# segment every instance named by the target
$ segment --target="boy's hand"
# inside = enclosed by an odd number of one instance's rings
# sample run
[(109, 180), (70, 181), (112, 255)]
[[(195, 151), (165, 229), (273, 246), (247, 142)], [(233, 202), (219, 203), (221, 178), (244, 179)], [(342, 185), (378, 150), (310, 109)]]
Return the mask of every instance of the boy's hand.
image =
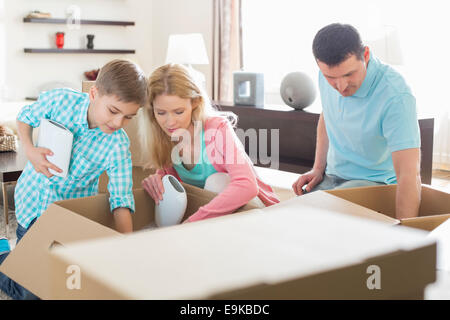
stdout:
[(62, 170), (47, 160), (46, 156), (52, 156), (53, 152), (47, 148), (37, 147), (28, 148), (26, 153), (27, 157), (33, 166), (36, 172), (43, 174), (49, 178), (53, 176), (48, 169), (50, 168), (61, 174)]
[(154, 174), (149, 176), (141, 182), (143, 187), (149, 194), (155, 202), (157, 205), (163, 198), (164, 188), (162, 183), (162, 179), (160, 175), (158, 174)]

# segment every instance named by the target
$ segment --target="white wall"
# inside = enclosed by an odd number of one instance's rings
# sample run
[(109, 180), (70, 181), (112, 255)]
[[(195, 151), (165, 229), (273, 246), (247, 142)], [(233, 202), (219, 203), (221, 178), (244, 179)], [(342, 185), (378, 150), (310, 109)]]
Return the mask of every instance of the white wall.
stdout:
[[(4, 18), (6, 50), (6, 70), (1, 70), (5, 78), (7, 89), (4, 95), (7, 100), (15, 100), (22, 99), (27, 96), (36, 96), (40, 86), (50, 82), (66, 82), (72, 84), (77, 89), (81, 89), (81, 81), (85, 80), (83, 72), (98, 68), (114, 58), (127, 58), (139, 63), (146, 73), (152, 69), (152, 1), (134, 0), (79, 0), (75, 2), (71, 0), (41, 0), (37, 1), (21, 0), (9, 0), (4, 2)], [(135, 26), (122, 27), (118, 26), (90, 26), (82, 25), (79, 30), (69, 30), (66, 25), (54, 24), (23, 23), (23, 19), (31, 10), (38, 10), (44, 12), (50, 12), (54, 18), (66, 18), (66, 9), (73, 3), (81, 8), (81, 19), (135, 21)], [(50, 54), (24, 53), (23, 48), (55, 48), (54, 34), (58, 31), (65, 32), (65, 48), (86, 48), (86, 34), (95, 34), (94, 44), (96, 49), (135, 49), (137, 53), (133, 55), (109, 54)]]
[(204, 38), (210, 64), (208, 65), (194, 65), (193, 67), (204, 74), (206, 78), (207, 91), (210, 95), (212, 91), (212, 75), (213, 31), (212, 23), (213, 19), (213, 0), (153, 0), (152, 13), (152, 33), (153, 45), (152, 50), (153, 64), (154, 68), (164, 64), (167, 50), (168, 38), (170, 34), (195, 33), (201, 33)]
[[(81, 90), (81, 81), (85, 80), (83, 72), (101, 67), (109, 60), (116, 58), (127, 58), (137, 62), (147, 74), (165, 62), (169, 34), (202, 32), (206, 44), (210, 65), (199, 65), (194, 67), (205, 74), (208, 92), (211, 93), (212, 75), (212, 22), (213, 0), (117, 0), (46, 0), (0, 0), (4, 3), (5, 51), (6, 68), (0, 71), (5, 78), (6, 90), (0, 97), (6, 100), (21, 100), (28, 96), (36, 96), (40, 86), (50, 82), (66, 82)], [(135, 26), (124, 27), (116, 26), (91, 26), (81, 25), (81, 30), (69, 30), (66, 25), (50, 24), (24, 23), (23, 19), (32, 9), (50, 13), (56, 18), (66, 17), (66, 10), (73, 3), (81, 8), (82, 19), (135, 21)], [(86, 34), (95, 34), (94, 44), (96, 49), (135, 49), (137, 54), (131, 55), (109, 54), (50, 54), (24, 53), (23, 48), (55, 48), (54, 34), (58, 31), (65, 32), (65, 48), (86, 48)]]

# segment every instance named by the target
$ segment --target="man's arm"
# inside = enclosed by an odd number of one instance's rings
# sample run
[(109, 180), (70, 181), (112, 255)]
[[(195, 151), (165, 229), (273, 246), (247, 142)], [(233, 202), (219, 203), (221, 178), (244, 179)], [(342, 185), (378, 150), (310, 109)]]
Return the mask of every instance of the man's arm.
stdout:
[(313, 169), (320, 171), (323, 175), (325, 171), (326, 167), (327, 159), (327, 155), (329, 144), (328, 136), (327, 135), (323, 113), (321, 113), (318, 124), (315, 158)]
[(396, 209), (396, 218), (399, 219), (414, 217), (418, 216), (418, 214), (420, 203), (421, 187), (420, 168), (420, 148), (413, 148), (393, 152), (392, 157), (393, 163), (397, 178)]
[(115, 227), (118, 232), (125, 233), (129, 233), (133, 232), (133, 227), (131, 213), (129, 209), (127, 208), (117, 208), (113, 210), (114, 219), (115, 223)]
[(321, 113), (318, 124), (317, 129), (316, 149), (314, 165), (312, 170), (300, 176), (298, 180), (292, 185), (293, 191), (298, 195), (303, 194), (302, 188), (306, 183), (306, 191), (309, 192), (323, 179), (323, 175), (326, 168), (328, 148), (329, 146), (329, 140), (327, 135), (323, 113)]

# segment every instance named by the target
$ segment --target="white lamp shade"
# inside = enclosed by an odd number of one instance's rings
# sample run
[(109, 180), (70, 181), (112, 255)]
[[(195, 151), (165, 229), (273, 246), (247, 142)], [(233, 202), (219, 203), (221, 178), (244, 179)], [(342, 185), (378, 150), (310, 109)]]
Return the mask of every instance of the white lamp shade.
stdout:
[(208, 58), (204, 41), (202, 35), (199, 33), (194, 33), (190, 34), (175, 34), (169, 36), (168, 47), (166, 59), (166, 63), (175, 63), (191, 65), (192, 64), (209, 64)]

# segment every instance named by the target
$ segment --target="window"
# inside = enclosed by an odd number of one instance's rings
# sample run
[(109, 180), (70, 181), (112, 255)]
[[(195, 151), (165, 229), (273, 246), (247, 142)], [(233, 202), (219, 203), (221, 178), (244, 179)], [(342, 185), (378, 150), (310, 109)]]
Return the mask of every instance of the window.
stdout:
[(403, 0), (380, 0), (370, 3), (353, 0), (336, 1), (332, 0), (301, 1), (291, 0), (242, 0), (243, 48), (244, 70), (263, 72), (265, 79), (266, 103), (283, 103), (279, 94), (279, 86), (284, 76), (289, 72), (298, 71), (306, 72), (317, 86), (318, 69), (312, 54), (312, 41), (318, 30), (324, 26), (333, 22), (350, 23), (358, 29), (364, 41), (378, 57), (389, 64), (402, 63), (398, 66), (393, 65), (402, 72), (415, 93), (419, 110), (423, 114), (437, 115), (445, 109), (450, 109), (450, 103), (445, 94), (450, 66), (446, 60), (447, 53), (450, 47), (447, 32), (450, 28), (450, 20), (445, 6), (446, 0), (411, 1)]

